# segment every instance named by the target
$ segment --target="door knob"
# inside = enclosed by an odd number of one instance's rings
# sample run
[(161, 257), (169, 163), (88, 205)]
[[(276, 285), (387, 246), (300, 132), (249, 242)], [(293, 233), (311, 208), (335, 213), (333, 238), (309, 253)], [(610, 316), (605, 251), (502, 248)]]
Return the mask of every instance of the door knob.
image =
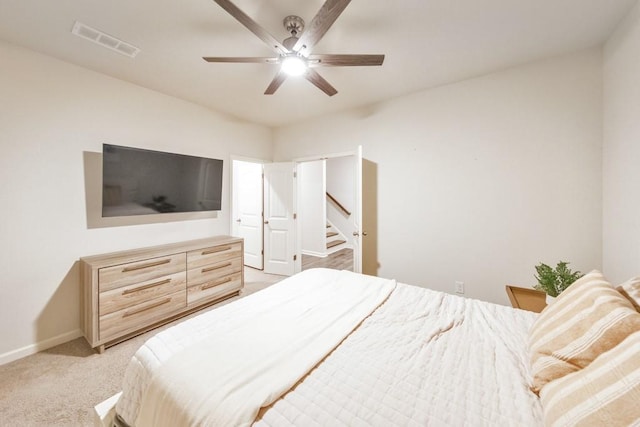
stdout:
[(240, 223), (241, 221), (241, 219), (239, 218), (235, 220), (237, 221), (236, 222)]
[(351, 234), (356, 237), (360, 235), (358, 231), (355, 231)]
[(264, 224), (269, 224), (269, 222), (270, 221), (266, 220), (265, 219)]

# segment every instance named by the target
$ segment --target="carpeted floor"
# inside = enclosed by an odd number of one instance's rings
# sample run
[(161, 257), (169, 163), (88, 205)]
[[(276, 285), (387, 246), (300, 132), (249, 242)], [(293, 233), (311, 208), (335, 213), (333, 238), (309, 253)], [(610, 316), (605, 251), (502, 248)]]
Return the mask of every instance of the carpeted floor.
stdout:
[[(140, 345), (150, 337), (159, 331), (186, 319), (184, 318), (109, 348), (101, 355), (94, 352), (82, 337), (5, 365), (0, 366), (0, 426), (93, 426), (93, 407), (121, 390), (121, 383), (127, 363)], [(249, 268), (245, 268), (245, 287), (240, 296), (230, 299), (208, 309), (211, 309), (265, 288), (281, 280), (282, 276), (271, 275)]]

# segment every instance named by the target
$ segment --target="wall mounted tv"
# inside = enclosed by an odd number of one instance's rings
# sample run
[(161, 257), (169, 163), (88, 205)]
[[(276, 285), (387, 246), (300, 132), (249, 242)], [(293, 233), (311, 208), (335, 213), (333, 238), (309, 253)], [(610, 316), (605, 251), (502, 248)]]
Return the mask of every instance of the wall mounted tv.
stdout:
[(165, 213), (195, 212), (204, 211), (220, 211), (221, 207), (223, 161), (219, 159), (206, 158), (107, 144), (103, 144), (102, 217), (109, 217)]

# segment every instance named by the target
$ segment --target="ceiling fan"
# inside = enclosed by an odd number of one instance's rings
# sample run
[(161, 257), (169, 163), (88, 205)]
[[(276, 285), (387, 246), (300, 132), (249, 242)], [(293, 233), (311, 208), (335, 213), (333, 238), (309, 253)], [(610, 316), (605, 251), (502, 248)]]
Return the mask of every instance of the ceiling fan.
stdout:
[(280, 68), (264, 93), (268, 95), (274, 94), (289, 75), (301, 75), (329, 96), (335, 95), (338, 91), (313, 68), (325, 66), (377, 66), (382, 65), (385, 56), (377, 54), (311, 54), (312, 48), (324, 35), (350, 2), (352, 0), (327, 0), (320, 9), (305, 30), (305, 24), (302, 18), (294, 15), (288, 16), (284, 19), (283, 23), (290, 36), (281, 43), (270, 34), (229, 0), (213, 0), (221, 7), (269, 46), (278, 55), (274, 57), (202, 57), (206, 62), (233, 63), (263, 63), (280, 65)]

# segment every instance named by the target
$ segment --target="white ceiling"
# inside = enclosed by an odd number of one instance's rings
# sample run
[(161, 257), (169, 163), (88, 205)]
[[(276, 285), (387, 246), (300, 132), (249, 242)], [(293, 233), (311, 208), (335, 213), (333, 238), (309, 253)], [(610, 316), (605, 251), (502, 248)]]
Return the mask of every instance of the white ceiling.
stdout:
[[(194, 102), (241, 119), (270, 126), (280, 126), (311, 117), (368, 104), (539, 59), (601, 45), (637, 0), (353, 0), (315, 48), (312, 53), (384, 53), (387, 57), (382, 67), (333, 67), (317, 69), (339, 92), (331, 98), (302, 78), (289, 78), (273, 96), (262, 95), (277, 70), (273, 64), (214, 64), (203, 61), (201, 56), (272, 56), (272, 50), (211, 0), (0, 0), (0, 39), (145, 87)], [(310, 22), (324, 0), (235, 0), (236, 5), (279, 40), (288, 36), (281, 23), (285, 16), (295, 14)], [(140, 47), (141, 51), (134, 60), (72, 35), (71, 30), (76, 20)]]

